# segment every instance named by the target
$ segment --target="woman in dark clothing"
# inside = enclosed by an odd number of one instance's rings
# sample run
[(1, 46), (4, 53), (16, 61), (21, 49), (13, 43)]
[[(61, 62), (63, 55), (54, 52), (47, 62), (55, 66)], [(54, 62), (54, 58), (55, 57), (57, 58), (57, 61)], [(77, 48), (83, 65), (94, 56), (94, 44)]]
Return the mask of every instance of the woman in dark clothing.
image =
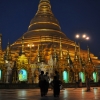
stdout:
[(44, 74), (45, 82), (45, 94), (46, 96), (48, 91), (49, 85), (49, 79), (48, 72), (46, 72), (45, 76)]
[(60, 87), (62, 83), (61, 82), (56, 75), (55, 77), (54, 75), (54, 80), (52, 82), (53, 89), (53, 93), (54, 97), (59, 97), (60, 91)]

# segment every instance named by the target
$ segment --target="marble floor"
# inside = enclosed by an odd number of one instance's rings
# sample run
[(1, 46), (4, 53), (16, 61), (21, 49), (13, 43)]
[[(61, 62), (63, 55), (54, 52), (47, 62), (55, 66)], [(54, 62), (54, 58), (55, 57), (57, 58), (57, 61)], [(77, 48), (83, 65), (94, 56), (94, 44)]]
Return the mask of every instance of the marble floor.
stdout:
[(86, 88), (66, 88), (63, 90), (61, 90), (59, 99), (58, 97), (53, 97), (53, 92), (50, 88), (46, 97), (41, 97), (40, 94), (40, 90), (38, 89), (0, 89), (0, 100), (100, 100), (100, 88), (94, 88), (92, 87), (90, 92), (86, 92)]

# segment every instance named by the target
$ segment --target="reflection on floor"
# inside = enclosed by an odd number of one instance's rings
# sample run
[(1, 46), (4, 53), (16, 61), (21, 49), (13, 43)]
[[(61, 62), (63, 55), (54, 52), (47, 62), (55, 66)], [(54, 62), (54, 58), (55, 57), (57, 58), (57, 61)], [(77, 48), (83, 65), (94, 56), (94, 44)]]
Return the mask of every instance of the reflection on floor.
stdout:
[(66, 88), (63, 90), (61, 90), (60, 97), (58, 98), (54, 98), (53, 96), (53, 92), (50, 88), (47, 95), (48, 96), (42, 97), (40, 95), (40, 90), (38, 89), (0, 89), (0, 100), (56, 100), (54, 99), (59, 100), (100, 100), (100, 88), (93, 88), (92, 86), (91, 91), (87, 92), (86, 93), (86, 88)]

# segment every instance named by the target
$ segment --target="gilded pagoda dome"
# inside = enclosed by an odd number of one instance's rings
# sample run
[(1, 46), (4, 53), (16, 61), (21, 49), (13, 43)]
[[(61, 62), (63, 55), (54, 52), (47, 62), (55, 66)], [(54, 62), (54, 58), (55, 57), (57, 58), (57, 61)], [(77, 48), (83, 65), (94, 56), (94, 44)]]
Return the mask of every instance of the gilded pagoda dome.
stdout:
[[(43, 53), (43, 59), (46, 59), (47, 62), (54, 49), (54, 45), (56, 48), (57, 54), (59, 54), (61, 59), (64, 57), (62, 57), (63, 53), (65, 58), (66, 54), (67, 47), (71, 48), (70, 49), (70, 55), (74, 60), (74, 55), (75, 49), (74, 51), (75, 46), (75, 42), (69, 39), (61, 30), (61, 28), (58, 21), (53, 14), (51, 9), (50, 0), (40, 0), (38, 7), (38, 9), (35, 15), (31, 21), (30, 22), (27, 32), (26, 32), (16, 41), (11, 45), (12, 55), (17, 57), (20, 52), (21, 48), (25, 49), (25, 54), (28, 58), (29, 56), (30, 55), (35, 62), (35, 58), (40, 57), (38, 48), (40, 48), (41, 54)], [(80, 50), (81, 53), (79, 54), (84, 54), (85, 58), (87, 55), (87, 51), (83, 50)], [(91, 54), (92, 58), (92, 59), (96, 60), (98, 58)], [(32, 56), (30, 52), (34, 48), (34, 51), (33, 51), (32, 52)], [(23, 42), (22, 41), (22, 37), (24, 37)], [(34, 44), (34, 47), (33, 47), (31, 46)], [(78, 44), (77, 47), (78, 48), (79, 48)], [(40, 47), (37, 46), (39, 45)], [(29, 44), (29, 48), (28, 46)], [(63, 52), (60, 52), (61, 51)]]
[[(15, 50), (19, 52), (19, 48), (21, 51), (22, 44), (21, 46), (22, 42), (22, 37), (24, 37), (24, 44), (27, 52), (29, 52), (27, 48), (28, 44), (35, 44), (34, 49), (37, 50), (38, 46), (38, 44), (42, 44), (41, 49), (42, 47), (43, 45), (43, 48), (45, 48), (45, 50), (49, 51), (53, 48), (51, 47), (55, 45), (57, 46), (57, 49), (59, 49), (59, 45), (60, 39), (61, 37), (63, 48), (64, 46), (64, 50), (66, 50), (66, 46), (67, 44), (70, 48), (74, 48), (74, 41), (73, 41), (68, 38), (67, 37), (61, 30), (61, 28), (58, 21), (55, 17), (53, 13), (52, 12), (50, 2), (50, 0), (40, 0), (38, 7), (38, 9), (35, 15), (31, 21), (30, 22), (27, 32), (26, 32), (16, 41), (11, 45), (12, 52), (15, 52)], [(34, 55), (36, 55), (36, 52), (34, 52)], [(49, 54), (47, 53), (46, 53), (47, 55)]]
[(47, 36), (49, 35), (52, 36), (58, 36), (63, 38), (67, 37), (66, 36), (61, 30), (59, 23), (55, 17), (54, 16), (51, 10), (51, 8), (50, 1), (48, 0), (40, 0), (39, 7), (38, 5), (38, 10), (36, 14), (33, 19), (32, 19), (28, 28), (28, 31), (23, 35), (27, 38), (34, 36), (45, 36), (43, 35)]

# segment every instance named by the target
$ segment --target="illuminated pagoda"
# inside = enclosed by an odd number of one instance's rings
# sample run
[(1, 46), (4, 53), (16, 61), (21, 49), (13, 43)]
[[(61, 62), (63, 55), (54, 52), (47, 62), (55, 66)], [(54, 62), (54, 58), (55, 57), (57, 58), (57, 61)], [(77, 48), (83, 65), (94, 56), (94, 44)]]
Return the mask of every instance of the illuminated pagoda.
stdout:
[[(73, 41), (68, 38), (61, 30), (61, 28), (58, 21), (53, 14), (51, 9), (50, 0), (40, 0), (38, 7), (38, 9), (34, 17), (30, 22), (27, 32), (26, 32), (16, 41), (12, 44), (10, 46), (12, 61), (13, 62), (17, 61), (16, 62), (17, 71), (18, 75), (13, 76), (13, 82), (16, 83), (20, 81), (25, 81), (29, 83), (38, 83), (38, 77), (42, 69), (44, 72), (48, 71), (51, 79), (52, 77), (53, 79), (54, 71), (56, 70), (59, 72), (61, 80), (67, 83), (75, 82), (74, 80), (79, 77), (82, 78), (82, 82), (86, 82), (83, 79), (83, 75), (85, 80), (85, 77), (86, 72), (85, 68), (87, 67), (87, 63), (85, 62), (83, 58), (87, 59), (87, 54), (88, 54), (87, 50), (83, 50), (79, 48), (81, 47), (78, 45)], [(91, 53), (89, 54), (93, 62), (91, 66), (92, 67), (94, 68), (95, 66), (99, 65), (100, 61), (99, 62), (98, 57), (96, 57)], [(92, 78), (96, 78), (94, 77), (95, 75), (94, 74), (98, 75), (97, 72), (93, 73), (94, 71), (98, 71), (96, 70), (92, 70), (91, 75)], [(85, 64), (83, 66), (83, 60)], [(82, 55), (84, 55), (84, 56), (82, 59)], [(25, 76), (22, 75), (25, 74)], [(17, 78), (14, 77), (16, 76)]]

